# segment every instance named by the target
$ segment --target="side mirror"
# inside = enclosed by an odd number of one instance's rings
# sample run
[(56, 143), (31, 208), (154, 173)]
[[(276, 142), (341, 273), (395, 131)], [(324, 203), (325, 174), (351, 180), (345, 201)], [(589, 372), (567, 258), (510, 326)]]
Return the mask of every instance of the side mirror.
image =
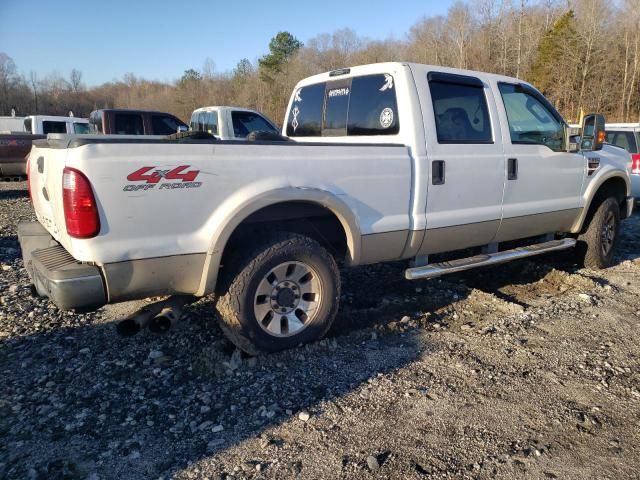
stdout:
[(592, 151), (601, 150), (606, 138), (605, 127), (605, 119), (603, 115), (599, 114), (589, 114), (584, 116), (581, 128), (582, 132), (581, 143), (581, 150), (586, 151)]
[(177, 128), (177, 133), (187, 132), (189, 128), (183, 125), (179, 125)]

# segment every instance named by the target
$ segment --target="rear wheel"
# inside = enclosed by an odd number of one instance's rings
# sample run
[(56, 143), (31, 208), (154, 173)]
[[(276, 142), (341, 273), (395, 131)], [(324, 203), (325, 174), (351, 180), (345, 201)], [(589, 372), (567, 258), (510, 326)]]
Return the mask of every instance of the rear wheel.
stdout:
[(606, 268), (612, 265), (615, 249), (618, 239), (620, 220), (620, 208), (615, 198), (610, 197), (601, 202), (595, 211), (587, 227), (584, 231), (578, 238), (578, 252), (586, 268), (599, 269)]
[(221, 291), (217, 306), (221, 319), (221, 326), (229, 338), (241, 349), (250, 354), (282, 350), (318, 339), (325, 335), (334, 320), (338, 307), (340, 291), (339, 271), (333, 257), (315, 240), (299, 234), (280, 232), (269, 237), (256, 246), (242, 250), (230, 259), (223, 275)]

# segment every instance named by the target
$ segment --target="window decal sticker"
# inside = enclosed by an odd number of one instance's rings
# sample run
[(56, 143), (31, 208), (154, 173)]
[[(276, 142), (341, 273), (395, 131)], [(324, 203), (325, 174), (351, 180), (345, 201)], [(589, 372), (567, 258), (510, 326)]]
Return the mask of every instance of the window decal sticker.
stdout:
[(393, 89), (393, 77), (389, 74), (385, 74), (385, 84), (378, 90), (382, 92), (388, 90)]
[(338, 88), (334, 89), (328, 91), (328, 97), (346, 96), (350, 94), (350, 90), (347, 86), (342, 88)]
[(297, 107), (296, 105), (292, 111), (293, 118), (292, 122), (292, 126), (295, 132), (297, 128), (299, 125), (298, 119), (297, 118), (300, 113), (298, 106)]
[(386, 129), (387, 128), (388, 128), (393, 124), (394, 116), (393, 110), (391, 108), (387, 107), (388, 108), (383, 109), (380, 115), (379, 121), (381, 126)]

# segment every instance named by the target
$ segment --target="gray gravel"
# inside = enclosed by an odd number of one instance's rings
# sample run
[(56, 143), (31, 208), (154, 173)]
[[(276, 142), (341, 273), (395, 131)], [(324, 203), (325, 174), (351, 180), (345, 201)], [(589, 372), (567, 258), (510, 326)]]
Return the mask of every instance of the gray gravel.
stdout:
[(17, 222), (34, 218), (24, 183), (0, 185), (0, 478), (32, 479), (270, 478), (636, 478), (640, 469), (640, 215), (625, 222), (617, 266), (601, 273), (577, 269), (566, 253), (427, 282), (403, 281), (401, 265), (382, 265), (345, 271), (342, 310), (329, 338), (309, 346), (269, 356), (246, 358), (224, 339), (215, 321), (211, 299), (204, 299), (188, 308), (185, 318), (167, 334), (144, 332), (132, 338), (119, 338), (115, 323), (144, 302), (109, 306), (92, 313), (62, 313), (46, 300), (31, 298), (15, 235)]

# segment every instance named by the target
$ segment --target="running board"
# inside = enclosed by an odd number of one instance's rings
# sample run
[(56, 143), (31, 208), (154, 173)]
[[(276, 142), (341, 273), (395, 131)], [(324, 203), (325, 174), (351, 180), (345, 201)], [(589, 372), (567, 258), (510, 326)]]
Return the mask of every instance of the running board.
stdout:
[(405, 278), (409, 280), (434, 278), (446, 274), (464, 271), (474, 268), (494, 265), (540, 254), (572, 248), (576, 245), (576, 240), (572, 238), (567, 238), (563, 239), (550, 241), (490, 254), (484, 254), (471, 257), (423, 266), (410, 268), (405, 271)]

